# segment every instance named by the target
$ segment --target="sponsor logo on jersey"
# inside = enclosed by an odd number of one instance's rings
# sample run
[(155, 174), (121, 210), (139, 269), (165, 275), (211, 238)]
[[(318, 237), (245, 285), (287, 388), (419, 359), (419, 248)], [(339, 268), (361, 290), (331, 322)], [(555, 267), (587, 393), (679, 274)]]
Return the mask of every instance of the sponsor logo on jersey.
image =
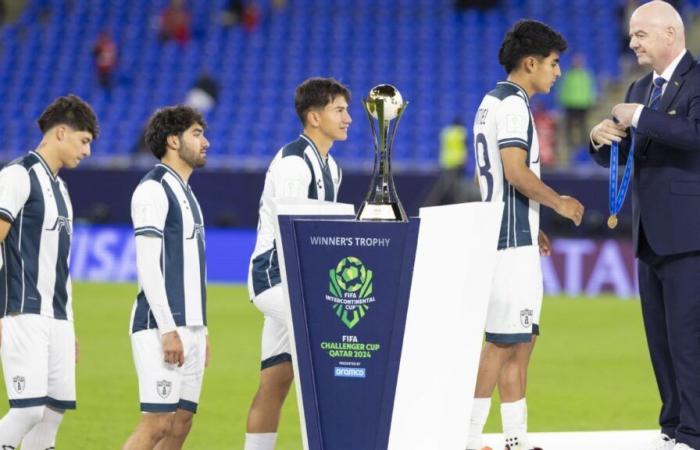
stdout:
[(59, 232), (63, 229), (65, 229), (68, 235), (72, 235), (72, 226), (71, 221), (69, 218), (62, 216), (58, 216), (52, 227), (46, 229), (46, 231), (55, 231)]

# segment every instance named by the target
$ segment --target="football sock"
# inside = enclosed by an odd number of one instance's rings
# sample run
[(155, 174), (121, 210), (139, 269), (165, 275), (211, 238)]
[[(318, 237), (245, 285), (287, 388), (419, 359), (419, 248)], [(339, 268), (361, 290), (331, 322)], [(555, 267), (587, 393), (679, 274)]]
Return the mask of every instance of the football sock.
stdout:
[(42, 420), (43, 413), (45, 406), (36, 406), (25, 408), (11, 408), (7, 413), (0, 421), (0, 448), (7, 449), (15, 449), (18, 445), (23, 437), (38, 423)]
[(277, 433), (246, 433), (245, 443), (244, 450), (274, 450), (276, 441)]
[(482, 436), (484, 427), (488, 417), (491, 404), (491, 398), (475, 398), (473, 401), (471, 417), (469, 427), (469, 432), (467, 444), (467, 449), (473, 450), (471, 449), (480, 450), (482, 447)]
[(63, 417), (63, 410), (58, 411), (48, 407), (46, 407), (41, 421), (34, 426), (26, 435), (22, 441), (22, 450), (49, 450), (54, 448), (57, 432)]
[(507, 444), (518, 448), (529, 449), (529, 443), (527, 439), (527, 407), (525, 397), (515, 402), (505, 403), (501, 403), (501, 410), (503, 433)]

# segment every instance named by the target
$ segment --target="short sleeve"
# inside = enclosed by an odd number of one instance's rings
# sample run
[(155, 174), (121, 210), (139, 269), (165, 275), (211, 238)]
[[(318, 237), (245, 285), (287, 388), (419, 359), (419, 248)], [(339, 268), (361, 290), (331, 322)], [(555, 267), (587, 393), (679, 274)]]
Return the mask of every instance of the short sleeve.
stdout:
[(288, 156), (279, 159), (271, 170), (273, 179), (275, 198), (308, 198), (309, 186), (311, 179), (311, 175), (309, 167), (302, 157), (294, 156)]
[(149, 180), (140, 184), (133, 193), (131, 204), (131, 215), (135, 236), (149, 236), (162, 238), (166, 219), (168, 211), (168, 200), (162, 185), (158, 182), (153, 180)]
[(23, 208), (29, 197), (30, 189), (30, 181), (28, 171), (22, 166), (17, 164), (13, 164), (0, 171), (0, 217), (8, 222), (13, 223), (19, 212)]
[(497, 136), (499, 149), (514, 147), (529, 151), (529, 145), (528, 132), (530, 125), (530, 113), (525, 100), (521, 97), (516, 95), (511, 95), (504, 99), (499, 110), (497, 117)]

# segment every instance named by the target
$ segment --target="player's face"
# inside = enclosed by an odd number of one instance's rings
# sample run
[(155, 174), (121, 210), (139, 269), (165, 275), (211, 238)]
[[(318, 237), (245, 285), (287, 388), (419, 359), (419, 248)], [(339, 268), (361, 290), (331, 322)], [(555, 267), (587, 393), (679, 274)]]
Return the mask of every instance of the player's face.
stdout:
[(663, 54), (667, 45), (663, 33), (658, 28), (653, 26), (650, 19), (643, 14), (634, 14), (630, 20), (630, 42), (629, 47), (634, 51), (638, 61), (638, 64), (653, 67)]
[(348, 108), (348, 104), (344, 96), (337, 96), (319, 112), (319, 130), (332, 141), (343, 141), (347, 139), (348, 129), (352, 120), (349, 114)]
[(63, 167), (71, 169), (77, 167), (82, 160), (90, 156), (91, 152), (91, 144), (93, 137), (91, 133), (86, 131), (77, 131), (67, 126), (62, 126), (58, 131), (59, 140), (61, 144), (60, 147), (60, 159)]
[(558, 52), (551, 52), (550, 55), (544, 58), (535, 58), (533, 77), (535, 92), (540, 93), (549, 93), (554, 84), (561, 75), (560, 62), (560, 56)]
[(209, 146), (209, 142), (204, 135), (204, 128), (199, 124), (194, 124), (184, 132), (180, 140), (180, 146), (178, 150), (179, 158), (193, 168), (198, 168), (203, 167), (206, 163), (206, 153)]

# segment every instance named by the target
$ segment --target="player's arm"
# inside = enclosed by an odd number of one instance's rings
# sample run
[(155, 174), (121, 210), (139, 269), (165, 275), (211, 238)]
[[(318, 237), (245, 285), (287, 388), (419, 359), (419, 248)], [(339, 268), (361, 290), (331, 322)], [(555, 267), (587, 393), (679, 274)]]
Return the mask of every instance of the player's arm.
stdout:
[(529, 168), (526, 163), (528, 153), (521, 148), (515, 147), (509, 147), (501, 150), (501, 155), (505, 176), (509, 183), (513, 186), (521, 193), (532, 200), (554, 209), (558, 214), (571, 220), (578, 226), (581, 222), (584, 210), (583, 206), (579, 201), (572, 197), (560, 195), (540, 180)]
[[(0, 171), (0, 243), (4, 242), (16, 217), (24, 206), (29, 196), (30, 190), (30, 183), (29, 176), (25, 169), (18, 165), (10, 165)], [(4, 262), (0, 253), (0, 268), (2, 268)], [(0, 320), (0, 344), (1, 346), (2, 324)]]
[(155, 318), (161, 338), (165, 362), (181, 365), (184, 363), (184, 350), (176, 329), (176, 325), (168, 302), (164, 276), (160, 266), (161, 262), (163, 231), (168, 210), (168, 201), (161, 184), (154, 181), (147, 181), (138, 186), (132, 198), (131, 212), (135, 235), (138, 277), (150, 308)]
[[(0, 173), (0, 242), (4, 242), (10, 230), (13, 223), (29, 197), (30, 189), (30, 182), (28, 172), (21, 166), (16, 164), (5, 167)], [(0, 260), (0, 268), (2, 262)]]

